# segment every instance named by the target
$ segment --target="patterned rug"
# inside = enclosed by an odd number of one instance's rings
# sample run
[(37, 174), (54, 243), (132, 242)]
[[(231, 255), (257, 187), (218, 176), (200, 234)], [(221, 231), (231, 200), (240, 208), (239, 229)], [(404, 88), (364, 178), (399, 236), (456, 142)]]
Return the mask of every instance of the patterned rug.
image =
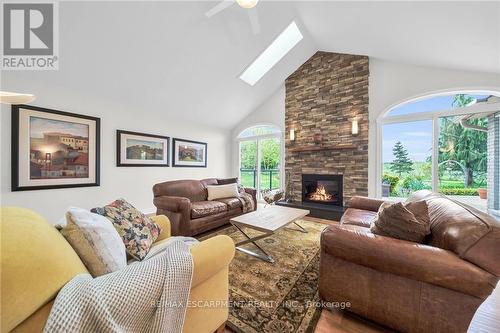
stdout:
[[(317, 304), (319, 300), (318, 292), (319, 252), (320, 233), (327, 225), (309, 221), (301, 220), (299, 224), (309, 231), (305, 233), (294, 230), (295, 226), (278, 231), (275, 235), (257, 241), (275, 260), (274, 264), (269, 263), (237, 251), (235, 257), (230, 266), (229, 278), (230, 288), (230, 312), (228, 326), (237, 333), (272, 333), (279, 332), (286, 333), (313, 332), (321, 311)], [(231, 226), (202, 238), (206, 238), (221, 234), (229, 235), (235, 242), (243, 240), (244, 236), (235, 228)], [(251, 236), (261, 234), (256, 231), (244, 229)], [(252, 244), (245, 244), (245, 248), (258, 251)]]

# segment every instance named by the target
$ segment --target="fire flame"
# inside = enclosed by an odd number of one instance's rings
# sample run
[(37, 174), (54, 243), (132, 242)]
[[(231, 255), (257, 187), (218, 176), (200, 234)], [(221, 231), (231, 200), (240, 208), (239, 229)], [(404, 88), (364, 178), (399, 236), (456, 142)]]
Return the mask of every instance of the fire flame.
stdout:
[(314, 200), (323, 201), (332, 200), (332, 195), (327, 192), (325, 187), (322, 185), (318, 185), (315, 192), (311, 194), (310, 194), (309, 198), (310, 200)]

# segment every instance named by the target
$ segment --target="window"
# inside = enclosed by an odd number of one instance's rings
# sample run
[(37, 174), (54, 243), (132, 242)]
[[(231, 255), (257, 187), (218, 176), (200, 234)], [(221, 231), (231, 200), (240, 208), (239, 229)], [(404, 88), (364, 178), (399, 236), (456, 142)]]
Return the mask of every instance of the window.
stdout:
[[(403, 104), (390, 110), (387, 116), (395, 116), (406, 115), (416, 113), (430, 112), (439, 111), (450, 110), (455, 109), (459, 107), (464, 107), (454, 102), (455, 95), (445, 95), (443, 96), (437, 96), (430, 98), (421, 99)], [(476, 103), (484, 103), (489, 96), (488, 95), (466, 94), (460, 94), (468, 101), (468, 105), (472, 105)]]
[(241, 132), (238, 138), (246, 138), (260, 136), (274, 134), (279, 134), (281, 133), (280, 129), (274, 126), (268, 125), (263, 125), (261, 126), (256, 126), (250, 127)]
[(380, 180), (379, 195), (385, 197), (406, 197), (412, 192), (423, 189), (428, 189), (446, 194), (482, 210), (486, 210), (486, 200), (479, 198), (479, 190), (487, 188), (487, 163), (488, 159), (487, 144), (488, 117), (500, 111), (500, 99), (489, 94), (473, 93), (456, 93), (423, 98), (400, 105), (390, 110), (380, 120), (379, 128), (380, 134), (379, 174)]
[(240, 75), (240, 79), (252, 86), (256, 84), (271, 68), (275, 65), (298, 43), (304, 38), (295, 22), (292, 22), (258, 57), (257, 57), (257, 59)]
[(432, 120), (425, 120), (423, 121), (410, 122), (391, 124), (387, 124), (383, 126), (383, 191), (382, 195), (385, 197), (395, 196), (396, 197), (404, 197), (408, 196), (410, 192), (423, 189), (432, 189), (432, 152), (433, 144), (432, 140), (433, 132), (433, 127)]
[[(475, 117), (475, 119), (468, 120), (463, 116), (440, 117), (439, 119), (438, 166), (439, 187), (438, 189), (440, 193), (455, 195), (476, 195), (477, 188), (487, 188), (487, 129), (488, 119), (485, 117)], [(472, 125), (478, 128), (473, 129), (463, 126), (468, 126)], [(485, 130), (480, 130), (481, 126)]]
[(281, 133), (280, 129), (274, 126), (263, 125), (248, 128), (241, 132), (238, 137), (239, 143), (239, 173), (240, 181), (243, 186), (257, 189), (259, 193), (264, 190), (277, 189), (281, 188), (282, 170), (282, 144)]

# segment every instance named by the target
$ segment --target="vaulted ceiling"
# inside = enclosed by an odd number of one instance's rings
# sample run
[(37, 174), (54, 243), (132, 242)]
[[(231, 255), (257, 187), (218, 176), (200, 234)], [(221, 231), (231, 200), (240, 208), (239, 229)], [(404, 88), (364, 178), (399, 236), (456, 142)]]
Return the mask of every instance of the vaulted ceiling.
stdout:
[[(500, 73), (500, 3), (496, 2), (313, 2), (261, 1), (256, 8), (260, 23), (260, 34), (253, 35), (247, 11), (234, 4), (209, 19), (203, 14), (218, 2), (145, 2), (61, 2), (59, 11), (60, 49), (60, 69), (56, 72), (23, 73), (15, 72), (3, 73), (2, 83), (8, 83), (14, 76), (18, 79), (46, 81), (63, 86), (75, 92), (83, 91), (86, 97), (105, 96), (147, 113), (163, 112), (192, 121), (223, 128), (231, 128), (272, 94), (290, 74), (318, 50), (365, 55), (397, 62), (484, 72)], [(271, 42), (292, 20), (296, 20), (305, 38), (260, 81), (252, 88), (237, 77)]]

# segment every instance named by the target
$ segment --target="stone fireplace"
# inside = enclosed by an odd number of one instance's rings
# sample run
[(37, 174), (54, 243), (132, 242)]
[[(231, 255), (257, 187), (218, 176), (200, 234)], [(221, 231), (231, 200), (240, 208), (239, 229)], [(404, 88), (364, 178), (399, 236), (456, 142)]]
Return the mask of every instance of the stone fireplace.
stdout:
[(343, 176), (341, 175), (308, 174), (302, 174), (302, 202), (308, 202), (329, 205), (343, 206)]
[[(368, 57), (364, 56), (323, 52), (318, 52), (286, 79), (285, 122), (286, 131), (285, 146), (285, 159), (286, 183), (291, 182), (293, 193), (292, 202), (335, 209), (340, 206), (344, 206), (351, 197), (357, 195), (366, 196), (368, 192), (368, 98), (369, 66)], [(304, 175), (307, 179), (311, 174), (319, 178), (335, 175), (342, 177), (342, 181), (336, 181), (340, 188), (333, 195), (342, 195), (334, 200), (335, 204), (321, 200), (312, 200), (307, 196), (309, 183), (303, 181)], [(316, 183), (324, 186), (326, 190), (332, 191), (330, 187), (334, 183), (322, 183), (324, 179), (317, 179)], [(352, 134), (353, 120), (357, 121), (359, 130), (357, 134)], [(289, 133), (293, 128), (295, 139), (291, 141)], [(321, 189), (314, 198), (320, 198), (324, 195)], [(322, 201), (328, 205), (318, 205), (318, 201)]]

